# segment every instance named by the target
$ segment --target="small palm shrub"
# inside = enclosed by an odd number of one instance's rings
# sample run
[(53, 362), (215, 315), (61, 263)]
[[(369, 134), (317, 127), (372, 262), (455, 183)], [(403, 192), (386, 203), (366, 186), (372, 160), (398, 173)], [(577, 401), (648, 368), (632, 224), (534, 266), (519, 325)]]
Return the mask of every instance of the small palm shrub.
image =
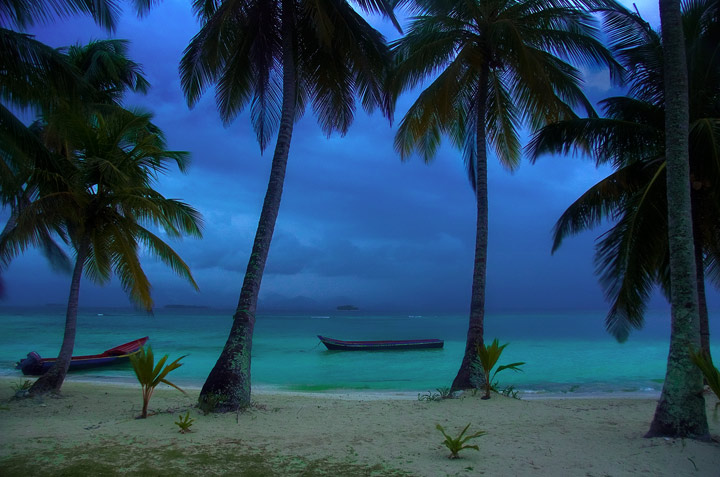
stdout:
[(29, 390), (33, 383), (31, 380), (25, 380), (22, 382), (12, 384), (11, 387), (14, 392), (14, 398), (23, 398), (29, 396)]
[[(706, 381), (710, 388), (720, 400), (720, 371), (714, 366), (710, 357), (701, 351), (690, 350), (690, 355), (692, 360), (698, 368), (702, 371)], [(718, 402), (715, 407), (716, 411), (719, 405), (720, 407), (720, 402)]]
[(486, 347), (482, 342), (477, 348), (477, 354), (479, 361), (484, 373), (484, 385), (485, 394), (481, 399), (490, 399), (490, 393), (493, 388), (492, 383), (496, 374), (504, 370), (509, 369), (517, 372), (521, 372), (520, 366), (524, 365), (526, 362), (517, 362), (500, 366), (491, 375), (491, 372), (497, 363), (503, 351), (508, 344), (500, 345), (498, 340), (494, 339), (490, 346)]
[(192, 431), (190, 428), (195, 420), (189, 416), (189, 411), (187, 411), (185, 416), (181, 415), (178, 416), (178, 421), (173, 422), (180, 428), (179, 432), (184, 434)]
[(182, 356), (166, 366), (168, 355), (163, 356), (155, 365), (152, 349), (148, 345), (147, 350), (143, 348), (136, 354), (130, 356), (130, 360), (137, 378), (142, 387), (143, 403), (142, 412), (140, 418), (147, 418), (147, 412), (149, 401), (154, 391), (156, 386), (162, 382), (177, 389), (185, 394), (185, 391), (167, 380), (166, 377), (170, 372), (178, 368), (183, 365), (179, 361), (188, 355)]
[(469, 422), (458, 436), (454, 438), (447, 434), (444, 429), (439, 423), (436, 427), (443, 435), (445, 439), (443, 443), (451, 452), (449, 458), (454, 459), (459, 458), (459, 452), (464, 449), (474, 449), (479, 451), (479, 447), (476, 445), (470, 445), (464, 444), (468, 441), (486, 434), (486, 431), (478, 431), (473, 434), (465, 436), (465, 434), (471, 424)]

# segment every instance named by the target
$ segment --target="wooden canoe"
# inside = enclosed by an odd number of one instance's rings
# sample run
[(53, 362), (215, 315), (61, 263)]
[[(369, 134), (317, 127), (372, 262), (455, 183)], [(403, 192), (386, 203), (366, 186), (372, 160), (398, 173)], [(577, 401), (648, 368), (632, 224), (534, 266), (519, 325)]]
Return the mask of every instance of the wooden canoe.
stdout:
[[(79, 356), (72, 356), (70, 364), (69, 371), (99, 367), (122, 362), (128, 360), (130, 356), (139, 352), (149, 338), (148, 336), (131, 341), (109, 349), (100, 354)], [(16, 369), (20, 369), (24, 375), (41, 375), (48, 371), (58, 358), (42, 358), (38, 353), (34, 351), (28, 354), (26, 358), (17, 363)]]
[(436, 339), (395, 340), (371, 341), (348, 341), (329, 338), (317, 335), (321, 342), (326, 346), (328, 350), (347, 351), (383, 351), (433, 349), (442, 348), (444, 344), (444, 340)]

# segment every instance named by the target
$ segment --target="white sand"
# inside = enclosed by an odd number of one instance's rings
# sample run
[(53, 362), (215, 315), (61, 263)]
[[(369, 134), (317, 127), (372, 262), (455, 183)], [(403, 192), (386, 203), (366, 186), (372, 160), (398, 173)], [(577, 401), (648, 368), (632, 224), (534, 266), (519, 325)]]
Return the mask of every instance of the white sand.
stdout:
[[(370, 475), (383, 475), (395, 468), (416, 476), (479, 475), (621, 476), (626, 475), (673, 476), (720, 476), (720, 417), (712, 418), (716, 397), (706, 395), (712, 443), (660, 438), (644, 439), (655, 408), (655, 400), (619, 398), (520, 400), (495, 396), (487, 402), (471, 396), (438, 402), (420, 402), (415, 399), (384, 399), (380, 396), (347, 396), (343, 399), (316, 395), (255, 394), (256, 408), (241, 414), (203, 415), (194, 405), (199, 391), (193, 389), (188, 396), (166, 387), (157, 390), (149, 406), (154, 415), (145, 420), (135, 419), (142, 407), (139, 386), (118, 386), (70, 382), (64, 384), (62, 396), (33, 400), (10, 401), (13, 380), (0, 380), (0, 476), (6, 459), (54, 448), (60, 454), (90, 446), (100, 441), (130, 447), (140, 462), (148, 449), (168, 447), (181, 450), (231, 448), (235, 452), (347, 463), (376, 468)], [(470, 422), (470, 431), (485, 430), (488, 434), (473, 441), (481, 451), (463, 450), (461, 459), (449, 460), (439, 432), (434, 428), (438, 422), (454, 435)], [(195, 419), (191, 433), (181, 435), (173, 421), (188, 410)], [(204, 474), (221, 474), (228, 471), (206, 468)], [(275, 475), (284, 475), (284, 471), (275, 469)], [(103, 456), (97, 456), (99, 466)]]

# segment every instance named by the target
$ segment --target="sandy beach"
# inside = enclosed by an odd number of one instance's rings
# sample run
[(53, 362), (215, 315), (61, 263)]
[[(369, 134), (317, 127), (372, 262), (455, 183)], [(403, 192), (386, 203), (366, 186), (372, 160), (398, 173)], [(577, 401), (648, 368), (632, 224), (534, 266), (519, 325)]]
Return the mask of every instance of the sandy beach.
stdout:
[[(608, 397), (588, 399), (545, 399), (521, 400), (498, 396), (483, 402), (478, 395), (434, 402), (359, 394), (342, 396), (256, 394), (253, 408), (240, 414), (204, 415), (194, 406), (199, 390), (193, 389), (186, 396), (168, 387), (157, 390), (150, 404), (151, 415), (147, 420), (135, 419), (141, 408), (140, 386), (65, 382), (62, 395), (37, 399), (11, 400), (18, 380), (0, 379), (0, 475), (380, 475), (444, 476), (465, 475), (578, 475), (582, 476), (663, 475), (720, 476), (720, 417), (714, 416), (715, 396), (706, 398), (713, 443), (643, 437), (655, 409), (655, 400)], [(470, 422), (470, 431), (485, 430), (487, 434), (472, 441), (480, 450), (464, 450), (460, 459), (450, 460), (436, 423), (455, 435)], [(190, 433), (181, 434), (174, 420), (188, 411), (195, 420)]]

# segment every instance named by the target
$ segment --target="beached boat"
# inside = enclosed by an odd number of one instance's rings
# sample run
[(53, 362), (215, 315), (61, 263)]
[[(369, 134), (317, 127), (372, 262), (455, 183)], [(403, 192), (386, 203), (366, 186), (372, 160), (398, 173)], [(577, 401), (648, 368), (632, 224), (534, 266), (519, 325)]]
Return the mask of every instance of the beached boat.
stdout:
[[(79, 356), (72, 356), (69, 371), (75, 370), (91, 368), (115, 364), (128, 360), (131, 355), (138, 353), (144, 344), (149, 340), (148, 336), (128, 342), (107, 350), (100, 354)], [(17, 363), (16, 369), (20, 369), (24, 375), (41, 375), (48, 371), (57, 358), (43, 358), (36, 352), (34, 351), (28, 354), (26, 358)]]
[(444, 344), (444, 340), (436, 339), (395, 340), (373, 341), (348, 341), (329, 338), (317, 335), (321, 342), (326, 346), (328, 350), (349, 351), (385, 351), (404, 350), (433, 349), (442, 348)]

